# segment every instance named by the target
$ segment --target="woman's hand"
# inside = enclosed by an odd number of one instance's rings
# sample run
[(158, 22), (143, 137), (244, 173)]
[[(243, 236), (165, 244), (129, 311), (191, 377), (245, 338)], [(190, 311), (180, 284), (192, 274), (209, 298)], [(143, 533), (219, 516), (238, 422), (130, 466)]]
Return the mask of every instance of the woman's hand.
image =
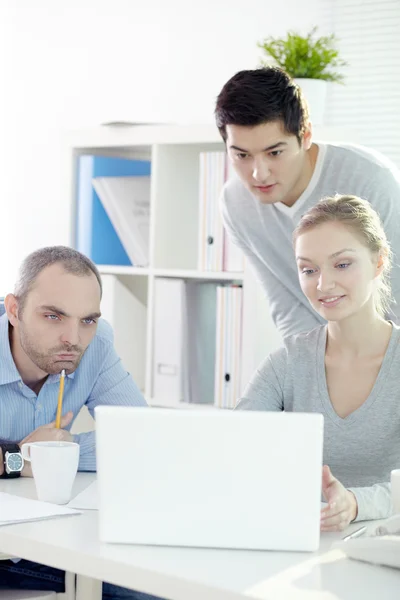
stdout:
[(323, 468), (322, 479), (322, 492), (328, 506), (321, 510), (321, 531), (343, 531), (357, 516), (358, 508), (356, 499), (353, 493), (346, 489), (332, 474), (329, 467), (325, 465)]

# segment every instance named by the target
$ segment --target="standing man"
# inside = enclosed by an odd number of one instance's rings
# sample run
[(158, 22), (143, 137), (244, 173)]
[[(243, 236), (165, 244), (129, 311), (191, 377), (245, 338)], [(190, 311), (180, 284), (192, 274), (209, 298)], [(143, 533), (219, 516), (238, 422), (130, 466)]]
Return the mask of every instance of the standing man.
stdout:
[(233, 241), (242, 250), (254, 269), (267, 297), (274, 322), (283, 337), (315, 328), (325, 321), (311, 307), (300, 288), (292, 243), (292, 233), (303, 214), (323, 197), (339, 194), (357, 195), (368, 200), (381, 217), (394, 255), (391, 285), (396, 303), (390, 318), (400, 322), (400, 173), (385, 157), (367, 148), (349, 145), (313, 142), (307, 106), (299, 88), (285, 72), (275, 66), (238, 72), (223, 87), (217, 99), (215, 113), (217, 126), (226, 145), (227, 154), (238, 176), (226, 184), (222, 193), (221, 204), (224, 225)]
[[(113, 347), (113, 337), (111, 327), (100, 319), (100, 304), (102, 292), (101, 277), (96, 267), (87, 257), (68, 247), (57, 246), (40, 249), (28, 256), (22, 264), (14, 292), (5, 297), (5, 313), (0, 318), (0, 478), (13, 478), (22, 475), (31, 476), (30, 466), (16, 460), (8, 461), (9, 455), (19, 455), (21, 444), (28, 442), (61, 440), (77, 442), (80, 446), (79, 470), (96, 471), (95, 448), (95, 431), (71, 436), (69, 429), (82, 406), (86, 405), (93, 417), (95, 406), (103, 405), (144, 406), (146, 402), (130, 375), (125, 370)], [(64, 591), (64, 572), (25, 560), (16, 561), (4, 560), (0, 562), (0, 588), (17, 589)], [(105, 583), (103, 587), (103, 600), (150, 600), (151, 596)], [(60, 373), (64, 368), (66, 373), (61, 429), (56, 429), (55, 422)], [(17, 463), (24, 469), (14, 470)]]

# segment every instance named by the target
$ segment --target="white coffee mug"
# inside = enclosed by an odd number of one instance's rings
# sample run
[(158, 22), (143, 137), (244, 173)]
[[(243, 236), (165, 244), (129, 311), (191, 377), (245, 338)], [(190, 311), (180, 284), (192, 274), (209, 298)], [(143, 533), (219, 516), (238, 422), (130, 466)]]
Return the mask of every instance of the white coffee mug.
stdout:
[(396, 469), (391, 471), (391, 488), (392, 500), (393, 510), (394, 514), (400, 514), (400, 469)]
[(21, 449), (22, 455), (25, 461), (30, 461), (32, 465), (32, 470), (36, 488), (37, 494), (39, 500), (58, 504), (65, 504), (69, 502), (71, 498), (72, 486), (76, 476), (79, 460), (79, 444), (71, 442), (44, 442), (25, 443)]

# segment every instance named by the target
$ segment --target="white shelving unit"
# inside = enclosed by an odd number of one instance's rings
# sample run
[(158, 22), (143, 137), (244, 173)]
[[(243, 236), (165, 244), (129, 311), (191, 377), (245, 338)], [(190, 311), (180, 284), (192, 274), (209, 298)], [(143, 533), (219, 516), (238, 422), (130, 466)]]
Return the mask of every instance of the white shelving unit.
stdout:
[(244, 272), (221, 272), (203, 271), (184, 269), (165, 269), (143, 268), (127, 266), (105, 265), (97, 265), (102, 274), (109, 274), (119, 276), (125, 275), (138, 276), (152, 276), (187, 279), (219, 281), (243, 280), (244, 276)]
[[(145, 350), (145, 358), (135, 362), (132, 374), (136, 381), (140, 382), (145, 396), (150, 404), (154, 403), (153, 391), (154, 283), (157, 277), (179, 278), (186, 280), (233, 282), (243, 284), (243, 336), (241, 370), (242, 387), (245, 385), (263, 357), (280, 345), (281, 339), (270, 318), (267, 304), (262, 291), (247, 267), (244, 273), (212, 272), (202, 272), (197, 270), (198, 233), (199, 153), (206, 151), (225, 150), (218, 131), (213, 125), (143, 125), (138, 126), (114, 127), (104, 126), (93, 129), (70, 132), (67, 141), (69, 196), (68, 201), (71, 207), (71, 244), (73, 246), (76, 211), (76, 173), (77, 157), (82, 154), (94, 154), (151, 160), (150, 237), (150, 268), (99, 265), (100, 272), (105, 275), (113, 275), (136, 296), (145, 307), (145, 340), (140, 342)], [(341, 141), (349, 138), (349, 132), (344, 129), (319, 128), (314, 133), (314, 138), (326, 141)], [(138, 342), (132, 329), (132, 348)], [(206, 398), (205, 403), (212, 403), (214, 398)], [(142, 349), (135, 348), (136, 355), (140, 355)]]

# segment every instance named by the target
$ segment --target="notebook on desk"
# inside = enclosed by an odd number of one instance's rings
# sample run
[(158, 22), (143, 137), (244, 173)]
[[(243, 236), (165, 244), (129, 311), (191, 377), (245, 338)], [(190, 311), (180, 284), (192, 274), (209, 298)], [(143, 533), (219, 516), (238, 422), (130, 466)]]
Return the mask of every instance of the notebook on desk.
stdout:
[(276, 413), (220, 410), (206, 411), (103, 406), (96, 408), (99, 527), (100, 541), (138, 544), (274, 550), (317, 550), (319, 543), (323, 425), (322, 414)]
[(81, 512), (67, 507), (22, 497), (3, 492), (0, 492), (0, 526), (9, 525), (26, 522), (45, 520), (58, 517), (76, 515)]

